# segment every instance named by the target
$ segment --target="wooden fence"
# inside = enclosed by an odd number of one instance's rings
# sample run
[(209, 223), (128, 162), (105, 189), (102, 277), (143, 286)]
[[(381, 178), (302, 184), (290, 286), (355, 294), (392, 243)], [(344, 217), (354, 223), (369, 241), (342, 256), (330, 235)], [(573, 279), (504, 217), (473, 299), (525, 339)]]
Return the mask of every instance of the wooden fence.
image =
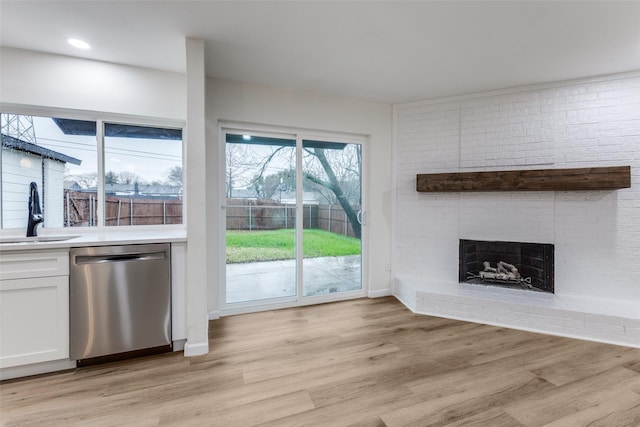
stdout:
[[(105, 200), (105, 226), (130, 225), (182, 224), (182, 200), (169, 199), (165, 200), (142, 198), (107, 196)], [(270, 201), (258, 201), (242, 199), (227, 199), (226, 214), (226, 229), (231, 230), (260, 230), (291, 229), (295, 227), (296, 215), (296, 206)], [(303, 208), (303, 229), (320, 229), (354, 238), (354, 232), (341, 205), (305, 204)], [(97, 197), (96, 193), (65, 191), (64, 214), (66, 227), (87, 226), (95, 226), (98, 222)], [(356, 212), (361, 208), (355, 205)]]
[[(291, 228), (295, 228), (296, 212), (296, 206), (270, 201), (238, 199), (227, 199), (226, 212), (226, 229), (231, 230), (267, 230)], [(354, 237), (353, 230), (341, 205), (332, 205), (304, 204), (303, 209), (303, 229), (320, 229), (347, 236)], [(353, 208), (359, 211), (359, 205)]]
[[(353, 229), (344, 211), (340, 205), (318, 205), (318, 213), (317, 228), (351, 237), (355, 237)], [(357, 212), (362, 208), (357, 205), (353, 209)]]
[[(182, 200), (170, 199), (156, 199), (107, 196), (105, 200), (105, 226), (129, 225), (178, 224), (182, 224)], [(84, 226), (96, 226), (98, 221), (97, 198), (96, 193), (65, 191), (64, 198), (64, 214), (65, 226), (69, 227)]]

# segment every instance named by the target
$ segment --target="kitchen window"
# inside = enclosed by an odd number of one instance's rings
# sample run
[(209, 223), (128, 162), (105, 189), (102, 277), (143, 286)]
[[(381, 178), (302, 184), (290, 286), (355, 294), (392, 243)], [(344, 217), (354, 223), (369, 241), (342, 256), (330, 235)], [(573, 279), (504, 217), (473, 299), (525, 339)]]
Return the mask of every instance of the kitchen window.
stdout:
[(87, 120), (2, 113), (0, 119), (2, 129), (1, 176), (0, 224), (3, 229), (26, 229), (30, 183), (35, 182), (38, 188), (44, 219), (43, 228), (183, 224), (183, 165), (181, 128), (117, 123), (113, 121)]
[(182, 224), (183, 179), (182, 156), (182, 130), (109, 123), (105, 123), (104, 156), (105, 226), (131, 225)]

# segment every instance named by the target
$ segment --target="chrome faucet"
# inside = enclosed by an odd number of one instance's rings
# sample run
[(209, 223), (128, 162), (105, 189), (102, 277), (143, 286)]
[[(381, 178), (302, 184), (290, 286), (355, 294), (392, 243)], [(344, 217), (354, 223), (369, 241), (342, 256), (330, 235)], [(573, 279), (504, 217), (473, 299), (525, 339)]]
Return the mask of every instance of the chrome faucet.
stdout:
[(32, 237), (37, 236), (37, 226), (44, 221), (44, 218), (41, 210), (38, 193), (37, 186), (36, 182), (30, 182), (30, 189), (28, 205), (28, 221), (26, 237)]

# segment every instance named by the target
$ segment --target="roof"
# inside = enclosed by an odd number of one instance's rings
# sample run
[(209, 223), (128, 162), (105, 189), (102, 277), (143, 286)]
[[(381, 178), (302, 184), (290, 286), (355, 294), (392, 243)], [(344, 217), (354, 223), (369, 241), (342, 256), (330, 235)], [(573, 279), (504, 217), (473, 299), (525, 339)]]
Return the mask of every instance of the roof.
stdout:
[(69, 163), (77, 165), (81, 165), (81, 160), (56, 151), (51, 150), (35, 144), (2, 134), (1, 136), (2, 142), (2, 147), (4, 147), (37, 155), (42, 157), (51, 159), (66, 163)]
[[(149, 139), (172, 140), (182, 140), (182, 129), (161, 127), (156, 127), (132, 125), (113, 123), (105, 123), (105, 136), (110, 137), (143, 138)], [(75, 135), (96, 136), (96, 122), (83, 120), (58, 118), (51, 118), (64, 134), (71, 135)]]
[(105, 193), (109, 194), (122, 193), (126, 193), (146, 195), (182, 195), (182, 186), (163, 185), (145, 184), (137, 184), (133, 183), (131, 184), (105, 184)]

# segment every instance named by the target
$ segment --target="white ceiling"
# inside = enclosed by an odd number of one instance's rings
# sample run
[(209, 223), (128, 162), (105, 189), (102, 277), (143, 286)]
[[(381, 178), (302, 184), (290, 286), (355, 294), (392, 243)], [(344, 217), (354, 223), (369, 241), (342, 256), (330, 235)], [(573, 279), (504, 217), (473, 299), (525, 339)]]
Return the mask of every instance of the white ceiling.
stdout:
[[(226, 79), (262, 83), (343, 95), (362, 99), (392, 103), (434, 98), (516, 86), (636, 70), (640, 70), (640, 1), (375, 1), (292, 1), (286, 2), (264, 1), (48, 1), (0, 0), (0, 45), (182, 72), (185, 65), (184, 38), (188, 36), (205, 39), (207, 76)], [(93, 45), (90, 51), (78, 51), (64, 42), (69, 35), (81, 38)]]

